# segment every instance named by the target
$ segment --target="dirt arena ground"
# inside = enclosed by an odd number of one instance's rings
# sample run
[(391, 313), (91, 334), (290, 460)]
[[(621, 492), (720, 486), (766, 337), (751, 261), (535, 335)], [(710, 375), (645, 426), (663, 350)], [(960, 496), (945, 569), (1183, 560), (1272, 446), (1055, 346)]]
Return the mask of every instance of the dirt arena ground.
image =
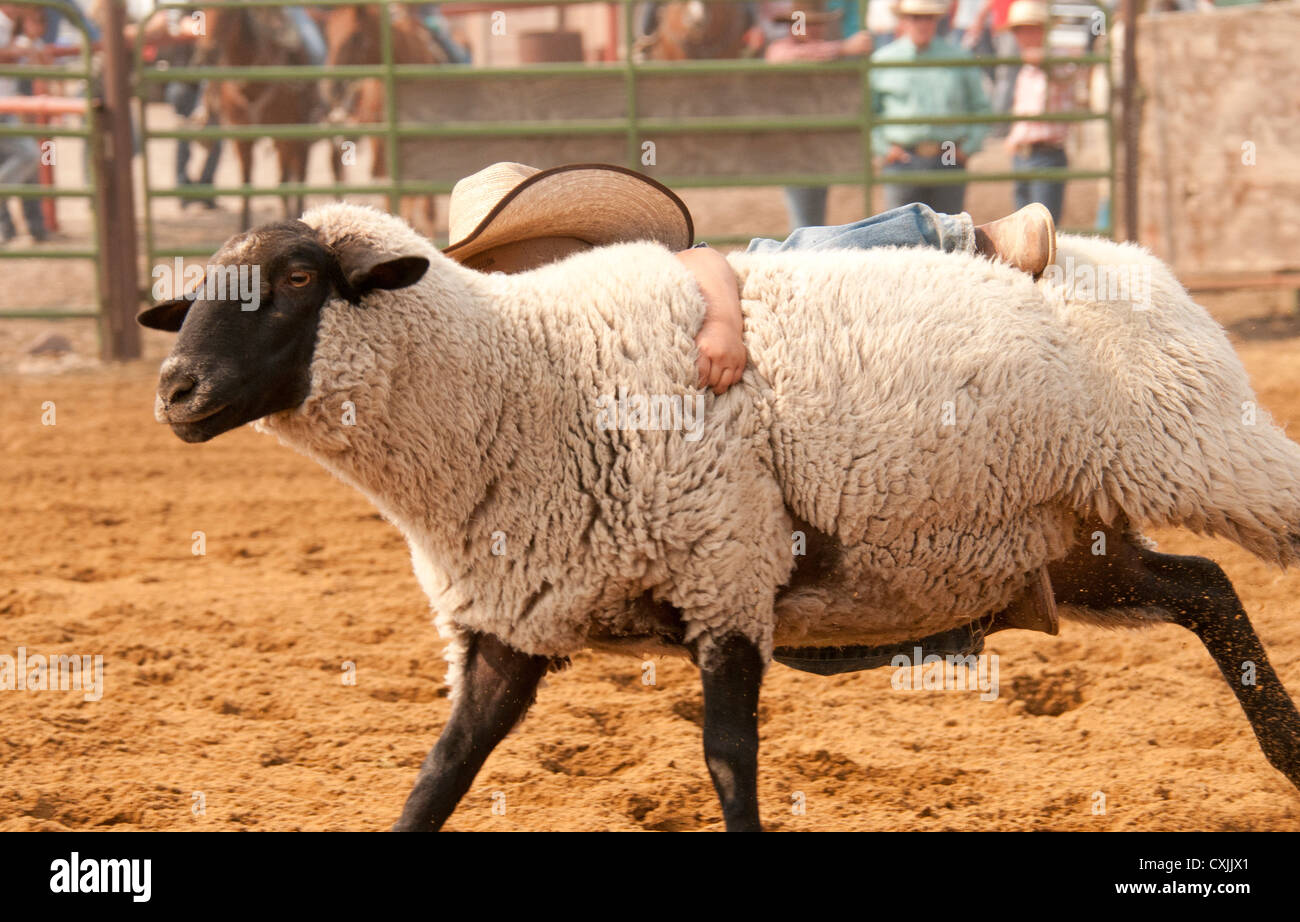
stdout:
[[(144, 362), (99, 366), (90, 324), (62, 326), (77, 350), (69, 359), (31, 358), (22, 347), (50, 325), (12, 322), (0, 333), (0, 653), (103, 655), (105, 691), (97, 702), (76, 691), (0, 692), (0, 829), (295, 830), (386, 828), (396, 817), (421, 761), (448, 715), (441, 647), (400, 537), (361, 497), (310, 462), (245, 427), (203, 446), (185, 445), (152, 420), (153, 380), (168, 338), (150, 333)], [(782, 830), (1294, 830), (1300, 827), (1300, 796), (1264, 759), (1231, 693), (1193, 635), (1173, 626), (1121, 634), (1067, 623), (1060, 638), (1011, 631), (993, 636), (985, 652), (999, 656), (999, 696), (982, 702), (977, 692), (894, 691), (888, 669), (824, 679), (773, 665), (763, 690), (760, 792), (766, 825)], [(583, 653), (569, 670), (550, 676), (529, 718), (498, 748), (448, 825), (453, 830), (708, 830), (721, 828), (719, 809), (702, 759), (698, 675), (685, 660), (657, 660), (656, 685), (643, 685), (639, 659)], [(1172, 532), (1153, 535), (1167, 551), (1211, 555), (1226, 567), (1284, 680), (1300, 694), (1300, 574), (1275, 572), (1228, 543)], [(1263, 403), (1293, 431), (1300, 431), (1300, 330), (1267, 295), (1215, 299), (1210, 306), (1232, 331)], [(2, 288), (60, 300), (82, 283), (7, 265)], [(779, 198), (758, 191), (740, 215), (781, 221)], [(854, 218), (851, 193), (836, 193), (831, 220)], [(204, 532), (206, 555), (194, 555), (195, 532)], [(991, 198), (977, 207), (994, 214), (1005, 204)], [(355, 663), (355, 685), (344, 684), (345, 663)], [(720, 208), (711, 226), (726, 228), (729, 213)], [(1105, 794), (1105, 814), (1095, 815), (1096, 791)], [(698, 192), (691, 204), (703, 212), (711, 203)], [(55, 425), (42, 425), (52, 403)]]

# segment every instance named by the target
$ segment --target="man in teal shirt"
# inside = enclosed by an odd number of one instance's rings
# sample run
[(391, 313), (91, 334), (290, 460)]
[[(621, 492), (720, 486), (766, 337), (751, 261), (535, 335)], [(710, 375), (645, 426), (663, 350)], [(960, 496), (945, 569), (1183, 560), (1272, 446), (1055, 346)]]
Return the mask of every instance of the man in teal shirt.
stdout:
[[(965, 184), (922, 185), (906, 182), (906, 173), (914, 171), (963, 170), (969, 155), (979, 149), (988, 130), (981, 124), (877, 125), (872, 134), (873, 154), (881, 158), (886, 181), (903, 180), (885, 187), (885, 203), (887, 210), (919, 201), (942, 213), (955, 214), (964, 211)], [(947, 116), (990, 113), (992, 108), (982, 85), (979, 67), (904, 68), (876, 68), (871, 75), (873, 112), (879, 117)], [(969, 52), (936, 35), (939, 19), (948, 12), (948, 0), (901, 0), (898, 6), (900, 37), (872, 54), (873, 63), (969, 57)]]

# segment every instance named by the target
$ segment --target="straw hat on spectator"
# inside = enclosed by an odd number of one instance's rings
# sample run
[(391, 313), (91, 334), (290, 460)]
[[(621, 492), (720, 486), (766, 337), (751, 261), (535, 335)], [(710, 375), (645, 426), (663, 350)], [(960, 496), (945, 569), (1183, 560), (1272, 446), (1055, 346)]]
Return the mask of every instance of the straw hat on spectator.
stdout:
[(511, 263), (544, 263), (553, 258), (552, 252), (580, 243), (595, 246), (642, 240), (657, 241), (676, 251), (690, 247), (693, 239), (693, 222), (688, 209), (677, 195), (660, 183), (633, 170), (610, 164), (572, 164), (541, 170), (521, 163), (499, 162), (455, 183), (449, 203), (449, 246), (442, 250), (447, 256), (477, 268), (498, 268), (489, 260), (474, 259), (490, 250), (509, 251)]
[(948, 14), (951, 4), (951, 0), (899, 0), (894, 7), (895, 14), (901, 16), (905, 15), (912, 16), (942, 16)]
[(1046, 25), (1049, 18), (1048, 4), (1042, 0), (1016, 0), (1009, 8), (1005, 28), (1014, 28), (1018, 26)]

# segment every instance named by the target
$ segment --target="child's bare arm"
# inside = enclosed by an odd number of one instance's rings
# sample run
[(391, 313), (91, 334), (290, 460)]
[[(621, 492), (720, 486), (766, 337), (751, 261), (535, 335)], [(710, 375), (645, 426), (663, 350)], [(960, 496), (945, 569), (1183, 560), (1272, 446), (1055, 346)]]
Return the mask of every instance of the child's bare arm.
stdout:
[(730, 265), (718, 251), (704, 246), (679, 252), (676, 257), (692, 271), (706, 301), (706, 314), (696, 338), (699, 355), (699, 386), (710, 386), (718, 395), (741, 378), (748, 356), (743, 341), (743, 324), (736, 276)]

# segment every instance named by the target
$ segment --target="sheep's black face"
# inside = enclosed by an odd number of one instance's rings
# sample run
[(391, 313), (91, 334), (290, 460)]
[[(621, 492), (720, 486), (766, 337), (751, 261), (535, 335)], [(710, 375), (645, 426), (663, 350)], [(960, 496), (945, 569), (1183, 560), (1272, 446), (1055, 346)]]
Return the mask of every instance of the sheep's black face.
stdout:
[(405, 287), (421, 279), (430, 262), (422, 256), (378, 261), (356, 248), (331, 248), (322, 243), (308, 225), (295, 221), (263, 226), (231, 239), (214, 257), (201, 284), (189, 294), (142, 311), (138, 319), (143, 326), (179, 332), (178, 340), (162, 366), (154, 415), (187, 442), (203, 442), (249, 421), (300, 405), (309, 393), (311, 365), (321, 307), (334, 294), (357, 304), (369, 291)]

